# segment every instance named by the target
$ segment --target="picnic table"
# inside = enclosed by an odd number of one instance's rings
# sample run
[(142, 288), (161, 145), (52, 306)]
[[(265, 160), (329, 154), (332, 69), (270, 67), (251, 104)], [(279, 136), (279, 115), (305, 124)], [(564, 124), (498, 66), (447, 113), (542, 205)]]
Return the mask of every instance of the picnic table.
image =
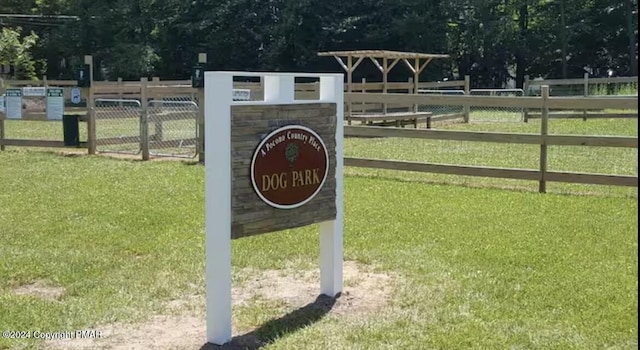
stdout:
[(351, 120), (355, 120), (367, 125), (380, 125), (385, 126), (394, 125), (398, 127), (403, 126), (409, 122), (417, 128), (419, 122), (426, 122), (426, 128), (431, 128), (431, 120), (433, 113), (431, 112), (393, 112), (395, 113), (375, 114), (352, 114), (350, 117)]

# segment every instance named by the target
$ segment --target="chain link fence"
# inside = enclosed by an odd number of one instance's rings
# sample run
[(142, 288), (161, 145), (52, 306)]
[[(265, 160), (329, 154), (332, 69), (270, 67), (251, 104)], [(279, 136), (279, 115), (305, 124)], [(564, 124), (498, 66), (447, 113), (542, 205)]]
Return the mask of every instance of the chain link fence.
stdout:
[[(550, 96), (557, 97), (596, 96), (637, 96), (638, 90), (638, 84), (625, 82), (621, 83), (616, 82), (606, 83), (596, 83), (587, 81), (586, 87), (584, 83), (578, 84), (574, 84), (550, 85), (549, 90)], [(537, 84), (529, 84), (526, 93), (527, 96), (541, 96), (541, 85)]]
[(137, 154), (141, 151), (140, 134), (141, 136), (140, 123), (142, 112), (141, 103), (137, 100), (115, 99), (95, 99), (95, 107), (96, 151), (104, 153), (114, 153)]
[[(523, 108), (513, 107), (514, 108), (502, 107), (476, 107), (472, 106), (470, 109), (470, 122), (522, 122), (524, 119), (524, 112)], [(469, 91), (471, 96), (487, 96), (510, 97), (520, 97), (524, 96), (524, 89), (473, 89)]]
[(149, 140), (149, 154), (156, 156), (191, 157), (196, 157), (198, 103), (184, 97), (178, 97), (149, 101), (147, 109), (147, 120)]
[[(418, 112), (431, 112), (435, 117), (439, 116), (459, 114), (462, 116), (464, 110), (462, 106), (453, 106), (431, 105), (418, 105)], [(464, 96), (464, 90), (446, 89), (435, 89), (431, 90), (427, 89), (419, 89), (417, 94), (434, 95), (457, 95)]]
[[(638, 97), (638, 82), (614, 82), (602, 83), (595, 80), (586, 80), (579, 84), (557, 84), (549, 86), (549, 96), (554, 97), (608, 97), (612, 98), (627, 97)], [(554, 118), (579, 118), (582, 114), (582, 119), (586, 121), (590, 115), (606, 114), (614, 115), (617, 114), (632, 114), (633, 110), (581, 110), (551, 109), (549, 113), (552, 113)], [(534, 80), (533, 84), (529, 84), (526, 93), (527, 96), (533, 96), (537, 97), (541, 96), (541, 85)], [(538, 118), (541, 113), (541, 109), (527, 110), (527, 116), (531, 115)]]

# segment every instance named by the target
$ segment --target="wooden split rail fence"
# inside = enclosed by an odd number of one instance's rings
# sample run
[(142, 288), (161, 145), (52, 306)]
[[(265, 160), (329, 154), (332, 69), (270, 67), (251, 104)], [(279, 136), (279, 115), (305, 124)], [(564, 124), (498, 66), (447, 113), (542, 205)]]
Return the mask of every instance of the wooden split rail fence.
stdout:
[(529, 144), (540, 145), (539, 169), (516, 169), (412, 162), (406, 161), (356, 158), (351, 157), (343, 159), (346, 166), (472, 176), (532, 180), (539, 181), (539, 192), (546, 192), (547, 181), (638, 187), (638, 176), (634, 176), (548, 171), (547, 163), (548, 146), (624, 147), (638, 149), (638, 137), (600, 136), (548, 135), (549, 109), (573, 109), (577, 108), (600, 109), (624, 109), (637, 110), (637, 98), (628, 98), (612, 99), (604, 97), (549, 98), (549, 87), (543, 86), (541, 97), (518, 97), (452, 96), (421, 96), (401, 94), (375, 94), (351, 93), (346, 95), (345, 99), (353, 103), (394, 101), (404, 103), (426, 103), (445, 106), (518, 107), (542, 110), (541, 130), (540, 134), (478, 132), (351, 126), (345, 126), (344, 136), (367, 137), (392, 137), (460, 141), (491, 142), (513, 144)]

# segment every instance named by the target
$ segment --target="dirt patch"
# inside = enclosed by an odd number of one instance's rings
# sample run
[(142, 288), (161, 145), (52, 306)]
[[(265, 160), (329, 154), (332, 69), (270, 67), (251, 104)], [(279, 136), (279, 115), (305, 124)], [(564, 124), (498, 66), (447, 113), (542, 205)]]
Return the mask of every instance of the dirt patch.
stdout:
[[(345, 262), (343, 271), (344, 275), (344, 285), (343, 292), (337, 299), (319, 295), (319, 272), (289, 269), (277, 270), (261, 270), (246, 269), (239, 271), (235, 276), (240, 282), (235, 283), (232, 293), (234, 308), (243, 307), (250, 307), (256, 303), (267, 301), (274, 301), (286, 305), (285, 314), (263, 326), (265, 329), (278, 328), (277, 323), (302, 327), (309, 325), (327, 315), (338, 315), (342, 318), (361, 316), (379, 311), (388, 304), (397, 277), (386, 274), (373, 272), (366, 266), (353, 262)], [(274, 338), (260, 329), (240, 329), (234, 324), (234, 341), (222, 347), (210, 346), (203, 347), (205, 340), (204, 295), (194, 294), (170, 301), (165, 305), (172, 315), (156, 315), (142, 325), (118, 324), (95, 327), (101, 332), (101, 337), (92, 339), (72, 339), (49, 341), (46, 346), (53, 349), (172, 349), (257, 349), (269, 343)]]
[(32, 283), (19, 286), (13, 290), (14, 294), (19, 295), (34, 296), (42, 299), (49, 300), (58, 300), (64, 295), (66, 291), (63, 287), (55, 286), (49, 284), (44, 281), (39, 280)]
[[(319, 293), (319, 271), (273, 270), (249, 271), (242, 272), (251, 277), (239, 287), (233, 289), (233, 295), (234, 303), (241, 305), (250, 303), (255, 297), (275, 301), (282, 301), (293, 307), (301, 307), (313, 302)], [(347, 260), (343, 267), (343, 276), (344, 286), (342, 295), (336, 301), (332, 308), (330, 313), (345, 315), (356, 315), (371, 312), (375, 312), (387, 304), (391, 293), (393, 276), (385, 274), (372, 272), (367, 267)]]

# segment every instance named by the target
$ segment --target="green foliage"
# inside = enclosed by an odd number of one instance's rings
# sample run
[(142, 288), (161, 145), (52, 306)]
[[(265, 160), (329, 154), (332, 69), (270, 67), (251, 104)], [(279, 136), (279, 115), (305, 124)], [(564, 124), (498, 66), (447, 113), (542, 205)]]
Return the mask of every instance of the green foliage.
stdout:
[(120, 77), (126, 80), (136, 80), (143, 76), (148, 76), (152, 74), (154, 69), (154, 65), (158, 62), (159, 57), (149, 45), (143, 45), (132, 43), (122, 43), (118, 42), (111, 48), (104, 51), (102, 53), (110, 59), (104, 61), (105, 78), (112, 80), (116, 80)]
[(37, 79), (36, 62), (31, 53), (31, 49), (37, 44), (38, 35), (32, 31), (29, 35), (22, 35), (22, 28), (18, 27), (14, 29), (4, 27), (0, 32), (0, 65), (10, 65), (15, 71), (14, 76), (18, 79)]
[[(32, 50), (35, 58), (48, 60), (47, 75), (53, 77), (70, 77), (75, 67), (70, 63), (86, 54), (94, 55), (96, 62), (96, 79), (137, 78), (141, 75), (153, 75), (165, 78), (187, 78), (200, 51), (208, 54), (210, 69), (256, 70), (335, 71), (341, 70), (332, 59), (317, 57), (317, 51), (335, 50), (380, 49), (451, 54), (451, 60), (434, 60), (421, 78), (433, 80), (470, 74), (473, 82), (482, 87), (500, 87), (513, 77), (520, 87), (526, 74), (551, 78), (581, 77), (586, 69), (601, 76), (610, 68), (620, 74), (634, 74), (637, 54), (637, 0), (554, 0), (451, 0), (359, 0), (355, 1), (323, 0), (287, 1), (224, 0), (220, 1), (138, 0), (133, 1), (47, 0), (22, 1), (6, 0), (0, 4), (0, 12), (32, 14), (51, 16), (28, 19), (6, 17), (3, 22), (34, 31), (41, 38)], [(355, 78), (379, 79), (379, 73), (371, 62), (363, 62)], [(406, 80), (409, 72), (401, 66), (391, 71), (391, 80)], [(61, 20), (57, 15), (78, 16)]]

